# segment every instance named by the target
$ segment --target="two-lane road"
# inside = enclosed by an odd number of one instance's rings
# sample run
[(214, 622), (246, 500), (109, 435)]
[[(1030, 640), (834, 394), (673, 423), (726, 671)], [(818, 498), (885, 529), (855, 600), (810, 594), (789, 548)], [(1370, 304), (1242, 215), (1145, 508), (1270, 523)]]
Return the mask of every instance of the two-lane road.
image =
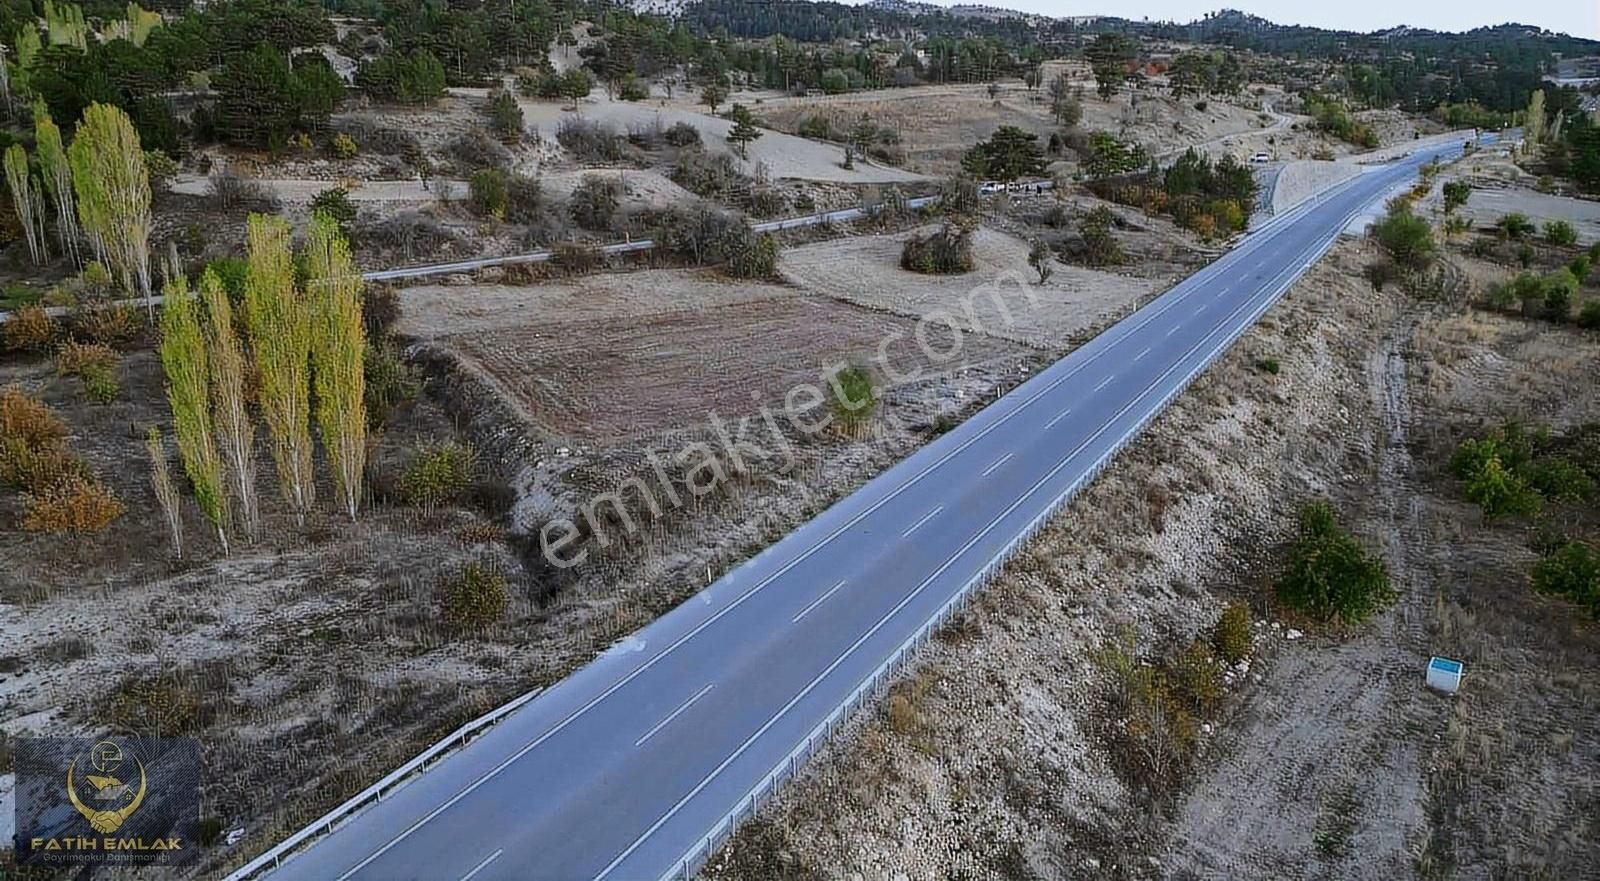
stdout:
[(1364, 174), (1330, 195), (1267, 224), (1223, 257), (919, 451), (522, 708), (478, 739), (293, 857), (269, 876), (277, 881), (365, 879), (435, 881), (659, 879), (693, 866), (714, 832), (805, 745), (820, 738), (819, 726), (986, 575), (1266, 310), (1352, 218), (1414, 173), (1419, 162), (1452, 147)]

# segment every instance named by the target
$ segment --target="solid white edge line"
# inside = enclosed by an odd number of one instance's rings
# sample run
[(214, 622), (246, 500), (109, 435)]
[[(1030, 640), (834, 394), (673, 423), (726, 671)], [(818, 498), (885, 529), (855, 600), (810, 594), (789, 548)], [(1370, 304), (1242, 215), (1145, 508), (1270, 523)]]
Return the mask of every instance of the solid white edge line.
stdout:
[(810, 612), (831, 596), (846, 584), (846, 578), (841, 580), (797, 614), (791, 619), (791, 623), (797, 623)]
[(906, 538), (931, 519), (943, 510), (944, 505), (939, 505), (930, 511), (910, 527), (902, 533), (902, 538)]
[(491, 863), (502, 855), (504, 849), (499, 849), (484, 859), (459, 880), (462, 881), (469, 881), (485, 868)]
[(640, 746), (686, 710), (713, 688), (713, 683), (708, 683), (699, 691), (653, 727), (634, 743), (635, 748)]

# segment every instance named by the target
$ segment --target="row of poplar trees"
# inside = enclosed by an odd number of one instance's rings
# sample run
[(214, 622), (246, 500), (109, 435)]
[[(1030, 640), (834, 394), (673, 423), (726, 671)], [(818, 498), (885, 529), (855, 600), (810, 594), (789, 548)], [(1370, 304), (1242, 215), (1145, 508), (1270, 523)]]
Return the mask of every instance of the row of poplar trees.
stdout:
[(125, 291), (148, 298), (152, 292), (148, 240), (151, 228), (151, 192), (145, 158), (137, 132), (126, 113), (117, 106), (91, 103), (77, 124), (70, 146), (65, 146), (60, 130), (41, 103), (34, 110), (37, 171), (32, 168), (25, 148), (17, 143), (6, 149), (3, 158), (4, 173), (32, 260), (43, 265), (49, 258), (46, 235), (48, 208), (54, 207), (56, 237), (62, 254), (80, 264), (79, 240), (86, 238), (95, 258), (110, 268)]
[[(366, 453), (364, 362), (365, 338), (361, 312), (361, 281), (335, 220), (319, 213), (312, 218), (296, 263), (289, 224), (277, 217), (252, 214), (248, 221), (248, 276), (243, 299), (243, 340), (220, 276), (207, 268), (193, 293), (182, 273), (172, 272), (164, 290), (160, 350), (179, 453), (197, 502), (226, 553), (230, 534), (237, 528), (251, 541), (260, 535), (256, 482), (256, 440), (251, 394), (264, 425), (281, 496), (301, 527), (315, 504), (312, 423), (318, 429), (340, 508), (354, 520), (359, 510)], [(182, 555), (182, 530), (177, 495), (166, 472), (161, 437), (153, 431), (150, 441), (154, 485), (167, 517), (176, 554)]]

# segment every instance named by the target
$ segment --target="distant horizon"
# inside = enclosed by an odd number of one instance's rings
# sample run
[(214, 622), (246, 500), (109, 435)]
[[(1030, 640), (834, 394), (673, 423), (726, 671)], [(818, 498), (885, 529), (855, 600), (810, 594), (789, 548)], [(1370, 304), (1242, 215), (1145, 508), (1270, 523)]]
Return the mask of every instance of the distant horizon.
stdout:
[[(1514, 22), (1582, 38), (1600, 40), (1600, 3), (1571, 0), (1529, 0), (1510, 8), (1477, 0), (1450, 3), (1432, 0), (1399, 4), (1377, 0), (1350, 0), (1334, 4), (1292, 4), (1277, 0), (1148, 0), (1116, 8), (1117, 4), (1093, 5), (1068, 4), (1062, 0), (911, 0), (940, 6), (984, 5), (1055, 17), (1102, 16), (1138, 20), (1192, 22), (1228, 7), (1281, 24), (1367, 33), (1404, 26), (1439, 31), (1459, 32)], [(867, 0), (842, 0), (857, 6)]]

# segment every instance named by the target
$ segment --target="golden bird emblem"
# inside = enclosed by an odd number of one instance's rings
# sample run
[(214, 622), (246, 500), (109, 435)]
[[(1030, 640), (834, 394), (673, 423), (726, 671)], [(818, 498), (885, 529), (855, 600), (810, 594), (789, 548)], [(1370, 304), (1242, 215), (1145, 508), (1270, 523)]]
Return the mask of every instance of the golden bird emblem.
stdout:
[[(72, 804), (89, 822), (96, 831), (107, 834), (115, 832), (141, 805), (146, 793), (146, 776), (143, 764), (135, 759), (139, 766), (140, 776), (138, 790), (128, 804), (118, 809), (93, 809), (85, 805), (77, 792), (74, 782), (76, 757), (69, 766), (67, 777), (67, 791)], [(99, 789), (123, 785), (114, 778), (89, 775), (89, 781)]]

